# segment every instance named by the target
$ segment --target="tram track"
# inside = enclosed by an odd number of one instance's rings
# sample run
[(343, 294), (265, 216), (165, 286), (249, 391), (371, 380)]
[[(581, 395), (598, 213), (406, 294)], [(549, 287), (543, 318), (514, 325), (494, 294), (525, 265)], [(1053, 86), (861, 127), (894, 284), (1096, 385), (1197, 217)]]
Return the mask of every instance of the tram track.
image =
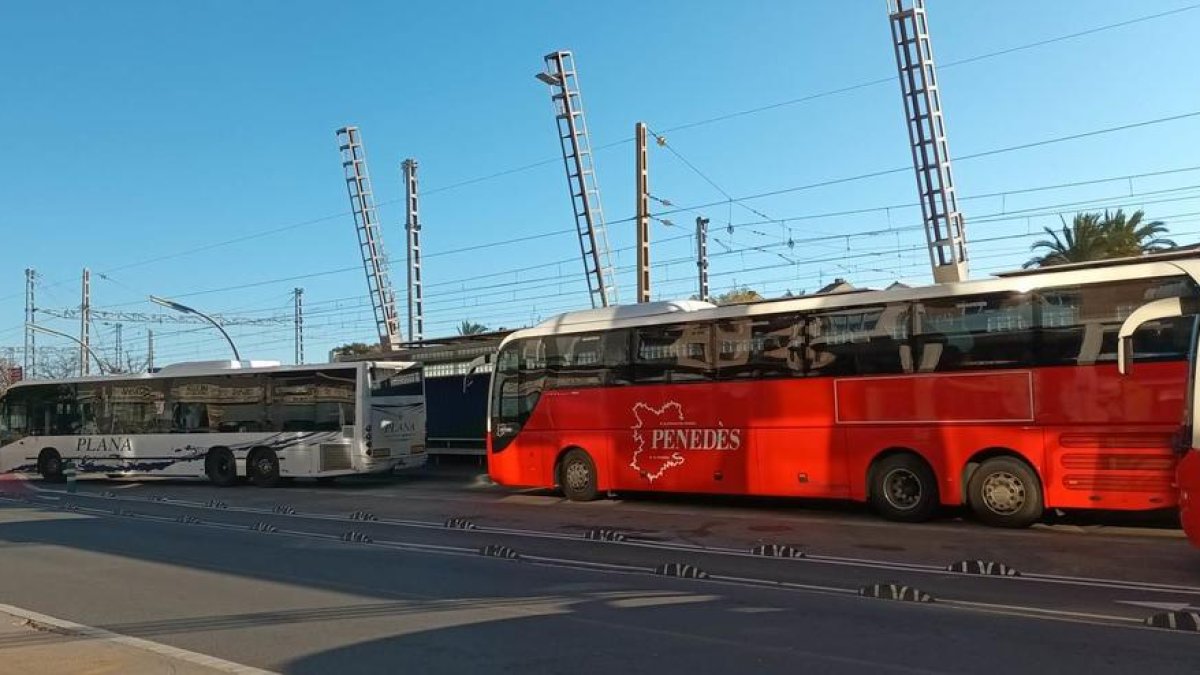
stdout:
[[(660, 572), (670, 566), (695, 569), (703, 575), (688, 581), (749, 586), (795, 592), (858, 595), (873, 585), (917, 589), (931, 595), (938, 605), (964, 610), (1049, 619), (1141, 627), (1147, 620), (1147, 610), (1122, 601), (1151, 594), (1156, 599), (1196, 604), (1200, 587), (1052, 575), (992, 576), (960, 573), (930, 565), (808, 555), (796, 558), (765, 557), (743, 550), (682, 543), (635, 540), (607, 541), (574, 534), (481, 525), (448, 528), (445, 522), (376, 517), (364, 512), (340, 513), (303, 512), (291, 507), (272, 508), (166, 498), (128, 496), (121, 494), (43, 490), (23, 503), (89, 515), (179, 527), (199, 527), (297, 539), (407, 553), (462, 556), (487, 556), (489, 547), (512, 551), (513, 559), (498, 562), (513, 562), (607, 573), (671, 576)], [(348, 536), (355, 533), (362, 539), (353, 542)]]
[[(894, 572), (983, 579), (1000, 583), (1028, 583), (1086, 587), (1135, 592), (1170, 593), (1200, 597), (1200, 586), (1134, 581), (1109, 578), (1048, 574), (1019, 570), (1017, 575), (983, 575), (959, 572), (949, 569), (956, 561), (947, 561), (947, 565), (937, 565), (852, 557), (825, 555), (804, 551), (802, 557), (786, 557), (764, 556), (745, 549), (653, 540), (632, 532), (620, 532), (622, 539), (589, 538), (588, 533), (572, 534), (533, 529), (491, 526), (452, 516), (442, 521), (416, 520), (379, 516), (363, 511), (337, 513), (302, 511), (283, 505), (273, 507), (245, 506), (162, 497), (140, 497), (108, 492), (103, 493), (87, 492), (68, 493), (64, 491), (41, 488), (39, 494), (60, 498), (81, 498), (167, 506), (273, 517), (415, 529), (436, 532), (454, 532), (477, 536), (499, 536), (633, 548), (687, 555), (697, 554), (754, 560), (770, 559), (781, 563), (840, 566)], [(467, 520), (470, 526), (447, 526), (454, 520)], [(354, 514), (370, 514), (370, 519), (364, 520)]]

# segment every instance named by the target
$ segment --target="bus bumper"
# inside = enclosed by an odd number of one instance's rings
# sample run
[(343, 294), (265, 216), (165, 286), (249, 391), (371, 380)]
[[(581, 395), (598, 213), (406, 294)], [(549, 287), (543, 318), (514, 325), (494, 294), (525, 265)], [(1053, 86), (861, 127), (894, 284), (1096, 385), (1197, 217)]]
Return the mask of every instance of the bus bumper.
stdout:
[(1200, 547), (1200, 449), (1190, 449), (1179, 462), (1177, 469), (1177, 482), (1179, 489), (1179, 509), (1182, 526), (1189, 540), (1193, 546)]

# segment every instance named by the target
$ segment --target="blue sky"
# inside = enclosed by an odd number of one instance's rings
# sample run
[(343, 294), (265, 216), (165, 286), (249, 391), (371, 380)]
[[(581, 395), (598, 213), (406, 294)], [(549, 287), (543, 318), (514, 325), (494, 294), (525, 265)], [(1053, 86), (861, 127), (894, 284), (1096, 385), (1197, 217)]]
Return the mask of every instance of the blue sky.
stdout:
[[(420, 161), (428, 336), (449, 335), (462, 319), (511, 328), (588, 303), (547, 89), (533, 77), (547, 52), (565, 47), (576, 53), (612, 245), (623, 299), (633, 298), (633, 146), (627, 141), (639, 119), (665, 135), (669, 145), (735, 198), (910, 165), (885, 5), (877, 0), (837, 2), (609, 2), (581, 5), (573, 17), (552, 2), (47, 2), (0, 4), (0, 135), (0, 235), (7, 265), (0, 277), (0, 352), (22, 344), (23, 268), (37, 268), (39, 307), (78, 306), (80, 268), (92, 268), (94, 307), (154, 313), (146, 294), (172, 296), (207, 311), (262, 317), (290, 316), (292, 287), (305, 288), (308, 360), (343, 342), (375, 338), (334, 138), (334, 128), (350, 123), (362, 128), (403, 316), (402, 159)], [(940, 77), (952, 155), (962, 156), (1200, 110), (1199, 8), (1004, 55), (942, 68)], [(1166, 221), (1179, 242), (1200, 241), (1200, 170), (1200, 117), (957, 162), (954, 168), (976, 276), (1019, 266), (1037, 232), (1078, 208), (1136, 207)], [(710, 205), (713, 290), (748, 284), (770, 295), (814, 289), (838, 276), (864, 286), (929, 281), (912, 171), (901, 172), (744, 202), (776, 222), (767, 223), (740, 203)], [(943, 64), (1191, 5), (1185, 0), (991, 3), (928, 0), (935, 56)], [(685, 297), (695, 292), (691, 233), (696, 212), (681, 211), (652, 226), (655, 297)], [(665, 148), (650, 148), (652, 194), (680, 206), (721, 202), (725, 197)], [(191, 327), (157, 326), (159, 363), (227, 355), (218, 335)], [(292, 360), (291, 324), (232, 330), (247, 356)], [(881, 78), (885, 83), (685, 129), (675, 127)], [(1154, 172), (1171, 173), (1049, 190), (1016, 191)], [(126, 345), (141, 350), (146, 325), (125, 323)], [(463, 253), (456, 249), (544, 233), (548, 236)], [(114, 326), (99, 321), (95, 341), (111, 350)], [(461, 186), (465, 181), (540, 162), (537, 167)], [(74, 332), (76, 323), (43, 318), (47, 325)], [(849, 216), (800, 217), (890, 206)]]

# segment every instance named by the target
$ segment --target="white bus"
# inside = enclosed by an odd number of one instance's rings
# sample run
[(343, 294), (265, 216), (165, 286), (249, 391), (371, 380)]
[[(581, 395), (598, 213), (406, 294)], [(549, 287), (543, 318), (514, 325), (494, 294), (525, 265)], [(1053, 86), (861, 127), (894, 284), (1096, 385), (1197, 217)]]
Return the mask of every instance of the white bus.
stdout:
[(36, 473), (49, 480), (61, 479), (68, 460), (80, 474), (123, 476), (206, 477), (219, 486), (231, 486), (244, 477), (264, 488), (296, 476), (329, 480), (341, 475), (387, 472), (396, 468), (417, 466), (425, 462), (425, 413), (423, 376), (419, 364), (404, 362), (368, 362), (289, 366), (259, 361), (215, 361), (171, 365), (151, 374), (126, 374), (21, 382), (0, 393), (0, 473)]

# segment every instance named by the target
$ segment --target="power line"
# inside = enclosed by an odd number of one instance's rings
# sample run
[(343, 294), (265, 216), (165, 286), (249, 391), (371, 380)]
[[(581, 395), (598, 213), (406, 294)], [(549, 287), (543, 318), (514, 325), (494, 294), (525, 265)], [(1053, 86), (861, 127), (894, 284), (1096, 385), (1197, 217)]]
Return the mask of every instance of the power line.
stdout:
[[(994, 58), (1183, 13), (1200, 8), (1200, 2), (1178, 8), (1146, 15), (977, 55), (940, 63), (939, 68), (946, 69)], [(664, 128), (661, 133), (669, 133), (702, 126), (883, 84), (894, 81), (894, 75), (810, 94), (800, 97)], [(276, 234), (348, 216), (351, 212), (345, 211), (289, 224), (227, 240), (210, 243), (176, 252), (124, 264), (104, 271), (110, 273), (172, 259)], [(556, 157), (526, 164), (424, 191), (427, 196), (560, 162), (562, 158)], [(629, 138), (596, 147), (600, 150), (632, 142), (633, 138)], [(400, 200), (378, 202), (380, 207)], [(0, 297), (0, 301), (11, 299), (17, 295)], [(759, 196), (750, 196), (739, 199), (755, 199)]]
[[(1146, 15), (1123, 21), (1103, 25), (1088, 29), (951, 61), (940, 62), (938, 67), (942, 70), (1028, 50), (1182, 13), (1200, 8), (1200, 2), (1172, 10)], [(895, 74), (884, 77), (826, 90), (787, 100), (672, 126), (661, 130), (664, 134), (708, 125), (754, 114), (895, 82)], [(462, 181), (426, 192), (426, 194), (446, 191), (559, 162), (562, 158), (553, 158), (496, 172), (488, 175)], [(631, 137), (623, 140), (596, 147), (598, 150), (625, 144), (635, 140)]]

